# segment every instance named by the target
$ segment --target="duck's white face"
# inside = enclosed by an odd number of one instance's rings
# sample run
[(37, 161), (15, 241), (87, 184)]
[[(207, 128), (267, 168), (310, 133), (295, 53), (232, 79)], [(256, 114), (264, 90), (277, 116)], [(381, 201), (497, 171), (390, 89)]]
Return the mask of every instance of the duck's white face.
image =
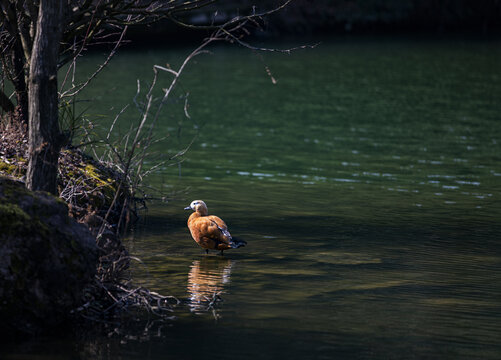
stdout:
[(203, 200), (195, 200), (193, 201), (192, 201), (189, 207), (185, 209), (190, 209), (194, 211), (198, 211), (200, 208), (205, 209), (206, 212), (207, 207)]
[(191, 202), (190, 206), (192, 209), (196, 211), (197, 206), (202, 205), (202, 204), (205, 205), (205, 203), (203, 201), (199, 200), (195, 200)]

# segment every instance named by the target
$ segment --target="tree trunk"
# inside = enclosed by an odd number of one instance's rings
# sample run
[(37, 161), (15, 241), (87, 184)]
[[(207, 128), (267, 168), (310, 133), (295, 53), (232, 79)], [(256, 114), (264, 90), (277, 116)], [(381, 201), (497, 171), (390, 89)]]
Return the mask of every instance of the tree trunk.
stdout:
[[(2, 37), (1, 41), (2, 45), (2, 69), (8, 76), (13, 83), (17, 102), (17, 119), (27, 125), (29, 120), (28, 111), (28, 89), (26, 67), (30, 59), (26, 58), (21, 39), (17, 21), (21, 21), (22, 17), (20, 13), (17, 17), (16, 3), (7, 1), (0, 0), (0, 8), (2, 12), (0, 15), (0, 19), (2, 23)], [(5, 103), (10, 108), (9, 104), (3, 101), (2, 108), (9, 112), (13, 110), (3, 107)]]
[(29, 80), (29, 163), (26, 182), (27, 187), (32, 190), (42, 190), (57, 194), (57, 178), (58, 160), (61, 144), (61, 138), (58, 121), (58, 96), (57, 67), (60, 37), (64, 27), (64, 11), (65, 1), (41, 0), (36, 27), (36, 31), (31, 58)]
[(25, 79), (26, 75), (25, 70), (25, 63), (30, 59), (23, 59), (23, 53), (22, 48), (19, 44), (15, 44), (12, 53), (11, 60), (12, 58), (14, 73), (12, 79), (14, 86), (16, 94), (17, 104), (19, 111), (19, 120), (26, 124), (28, 124), (29, 119), (28, 108), (29, 97), (28, 92), (28, 87)]

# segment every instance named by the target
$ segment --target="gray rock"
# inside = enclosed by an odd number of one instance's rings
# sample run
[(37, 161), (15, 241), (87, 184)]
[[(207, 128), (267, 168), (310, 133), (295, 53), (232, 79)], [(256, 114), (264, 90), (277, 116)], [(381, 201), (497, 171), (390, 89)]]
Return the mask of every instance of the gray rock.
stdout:
[(98, 258), (95, 239), (86, 227), (68, 216), (68, 209), (64, 201), (47, 193), (27, 191), (23, 183), (0, 176), (0, 332), (36, 333), (48, 328), (56, 326), (69, 319), (71, 310), (81, 305), (84, 289), (94, 277)]

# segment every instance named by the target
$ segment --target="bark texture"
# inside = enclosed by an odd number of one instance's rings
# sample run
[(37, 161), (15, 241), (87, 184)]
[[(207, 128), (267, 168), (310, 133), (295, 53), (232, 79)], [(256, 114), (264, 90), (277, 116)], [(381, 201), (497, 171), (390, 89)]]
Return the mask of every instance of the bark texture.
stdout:
[(58, 121), (58, 95), (57, 66), (60, 40), (64, 25), (65, 1), (41, 0), (38, 16), (30, 67), (29, 83), (29, 163), (26, 181), (27, 187), (32, 190), (42, 190), (57, 194), (57, 174), (58, 158), (61, 146), (61, 136)]

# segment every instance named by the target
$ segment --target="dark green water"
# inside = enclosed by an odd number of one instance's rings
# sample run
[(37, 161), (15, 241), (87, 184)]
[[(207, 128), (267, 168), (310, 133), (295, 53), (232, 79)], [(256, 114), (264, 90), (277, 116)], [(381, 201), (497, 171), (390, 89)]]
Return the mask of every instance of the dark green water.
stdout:
[[(116, 336), (74, 340), (46, 339), (26, 349), (13, 345), (5, 358), (20, 356), (85, 357), (136, 359), (253, 358), (324, 359), (499, 359), (501, 355), (501, 202), (501, 43), (495, 41), (357, 40), (321, 44), (318, 48), (288, 55), (256, 55), (245, 50), (216, 48), (213, 55), (200, 56), (183, 77), (180, 90), (190, 92), (190, 119), (183, 118), (183, 101), (170, 102), (157, 127), (157, 137), (170, 136), (155, 148), (165, 158), (187, 145), (200, 127), (199, 134), (180, 166), (166, 166), (149, 180), (170, 194), (168, 204), (153, 203), (129, 243), (131, 252), (145, 263), (135, 267), (135, 282), (186, 301), (176, 309), (173, 322), (140, 338)], [(88, 113), (112, 115), (135, 95), (136, 78), (151, 79), (151, 64), (176, 64), (190, 49), (171, 51), (149, 51), (120, 54), (85, 95), (93, 100)], [(248, 246), (224, 254), (205, 256), (191, 238), (185, 224), (189, 213), (182, 210), (194, 199), (205, 199), (210, 212), (225, 219), (233, 235), (248, 240)], [(206, 308), (215, 291), (224, 299), (213, 311)], [(136, 116), (130, 111), (117, 131), (123, 131)], [(265, 64), (278, 81), (274, 86), (265, 71)], [(90, 66), (94, 58), (81, 65)]]

